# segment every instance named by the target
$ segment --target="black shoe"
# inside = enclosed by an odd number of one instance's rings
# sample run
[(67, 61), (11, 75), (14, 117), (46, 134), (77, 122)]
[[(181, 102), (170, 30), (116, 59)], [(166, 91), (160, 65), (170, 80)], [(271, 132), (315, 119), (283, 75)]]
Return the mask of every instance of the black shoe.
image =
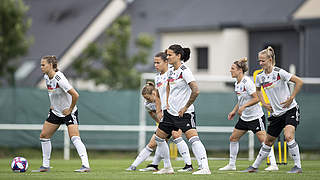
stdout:
[(193, 171), (193, 169), (192, 165), (188, 165), (186, 164), (184, 168), (178, 170), (178, 172), (189, 172)]
[(158, 171), (159, 169), (158, 170), (158, 165), (149, 164), (148, 166), (147, 164), (147, 167), (143, 169), (140, 169), (138, 170), (143, 172), (146, 171)]

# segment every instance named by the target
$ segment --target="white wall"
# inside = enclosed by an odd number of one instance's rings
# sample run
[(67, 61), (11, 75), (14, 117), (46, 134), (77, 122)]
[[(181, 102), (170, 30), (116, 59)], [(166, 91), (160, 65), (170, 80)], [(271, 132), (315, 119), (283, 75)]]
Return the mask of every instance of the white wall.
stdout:
[[(187, 47), (191, 49), (190, 60), (186, 63), (191, 69), (194, 74), (203, 74), (221, 76), (230, 76), (230, 67), (234, 61), (239, 59), (243, 57), (248, 57), (249, 50), (248, 49), (248, 34), (246, 30), (238, 28), (225, 28), (227, 29), (220, 30), (200, 32), (179, 32), (161, 33), (161, 46), (162, 50), (164, 50), (173, 44), (179, 44), (183, 47)], [(197, 71), (196, 67), (196, 63), (195, 48), (200, 46), (207, 46), (209, 59), (208, 66), (208, 72), (203, 72)]]

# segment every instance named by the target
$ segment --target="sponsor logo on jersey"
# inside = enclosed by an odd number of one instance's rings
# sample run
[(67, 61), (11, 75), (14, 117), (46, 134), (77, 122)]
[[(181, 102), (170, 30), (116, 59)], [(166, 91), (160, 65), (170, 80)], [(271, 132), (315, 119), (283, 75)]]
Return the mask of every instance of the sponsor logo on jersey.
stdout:
[(279, 80), (280, 80), (280, 76), (279, 73), (275, 81), (274, 82), (264, 83), (262, 84), (263, 88), (270, 89), (268, 88), (273, 88), (274, 87), (274, 83)]
[(156, 86), (159, 87), (161, 87), (163, 83), (162, 82), (158, 82)]

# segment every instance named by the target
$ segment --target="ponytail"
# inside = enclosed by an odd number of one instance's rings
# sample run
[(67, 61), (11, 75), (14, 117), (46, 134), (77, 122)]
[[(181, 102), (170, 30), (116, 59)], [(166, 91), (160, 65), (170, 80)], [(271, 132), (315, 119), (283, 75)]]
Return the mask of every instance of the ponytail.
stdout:
[(268, 57), (266, 58), (271, 58), (272, 60), (272, 65), (274, 66), (276, 62), (275, 61), (275, 54), (274, 49), (270, 46), (267, 47), (267, 48), (259, 52), (259, 54), (264, 54)]
[(248, 61), (247, 57), (245, 57), (241, 58), (241, 59), (234, 62), (234, 63), (238, 68), (242, 69), (243, 73), (247, 72), (248, 71), (248, 67), (247, 62)]
[(181, 56), (180, 60), (186, 62), (189, 60), (191, 51), (190, 50), (189, 48), (183, 48), (179, 45), (177, 44), (173, 44), (175, 45), (171, 45), (168, 49), (172, 50), (176, 55), (180, 54)]
[(55, 72), (59, 71), (57, 65), (57, 60), (56, 56), (52, 55), (46, 55), (48, 56), (44, 56), (40, 59), (42, 59), (46, 60), (48, 64), (52, 64), (53, 68)]

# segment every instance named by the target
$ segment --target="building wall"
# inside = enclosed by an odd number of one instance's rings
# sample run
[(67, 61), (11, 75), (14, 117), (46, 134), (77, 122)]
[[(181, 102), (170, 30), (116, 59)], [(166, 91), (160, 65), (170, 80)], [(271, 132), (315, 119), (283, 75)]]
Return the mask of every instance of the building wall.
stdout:
[(249, 50), (250, 48), (249, 56), (250, 60), (249, 67), (250, 75), (252, 75), (255, 70), (261, 68), (257, 62), (258, 58), (258, 53), (262, 50), (269, 45), (277, 45), (281, 47), (281, 53), (277, 55), (277, 51), (275, 52), (276, 60), (276, 66), (280, 67), (288, 71), (290, 66), (294, 65), (296, 70), (295, 71), (299, 76), (300, 72), (300, 58), (300, 45), (299, 32), (290, 28), (289, 30), (264, 30), (266, 31), (258, 30), (250, 31), (249, 36)]
[[(189, 47), (191, 50), (191, 55), (190, 60), (186, 63), (191, 69), (194, 73), (216, 75), (229, 75), (229, 69), (232, 62), (240, 58), (248, 55), (248, 36), (246, 31), (242, 29), (230, 28), (229, 29), (201, 32), (182, 32), (162, 33), (161, 37), (161, 46), (162, 50), (164, 50), (173, 44), (180, 44), (184, 47)], [(193, 52), (194, 52), (196, 47), (200, 47), (202, 46), (207, 46), (209, 49), (209, 63), (208, 72), (198, 72), (196, 68), (196, 60)]]
[[(248, 56), (248, 34), (245, 30), (238, 28), (229, 28), (221, 30), (216, 30), (201, 32), (177, 32), (161, 33), (161, 49), (164, 50), (173, 44), (179, 44), (185, 47), (189, 47), (191, 50), (190, 60), (186, 63), (191, 69), (194, 74), (199, 74), (219, 76), (230, 76), (230, 67), (232, 63), (242, 57)], [(198, 47), (208, 46), (208, 71), (198, 71), (196, 65), (197, 67), (197, 60), (195, 54), (195, 49)], [(226, 87), (224, 83), (215, 84), (213, 89), (209, 82), (208, 83), (204, 83), (198, 82), (202, 84), (200, 88), (204, 90), (216, 89), (222, 90)]]

